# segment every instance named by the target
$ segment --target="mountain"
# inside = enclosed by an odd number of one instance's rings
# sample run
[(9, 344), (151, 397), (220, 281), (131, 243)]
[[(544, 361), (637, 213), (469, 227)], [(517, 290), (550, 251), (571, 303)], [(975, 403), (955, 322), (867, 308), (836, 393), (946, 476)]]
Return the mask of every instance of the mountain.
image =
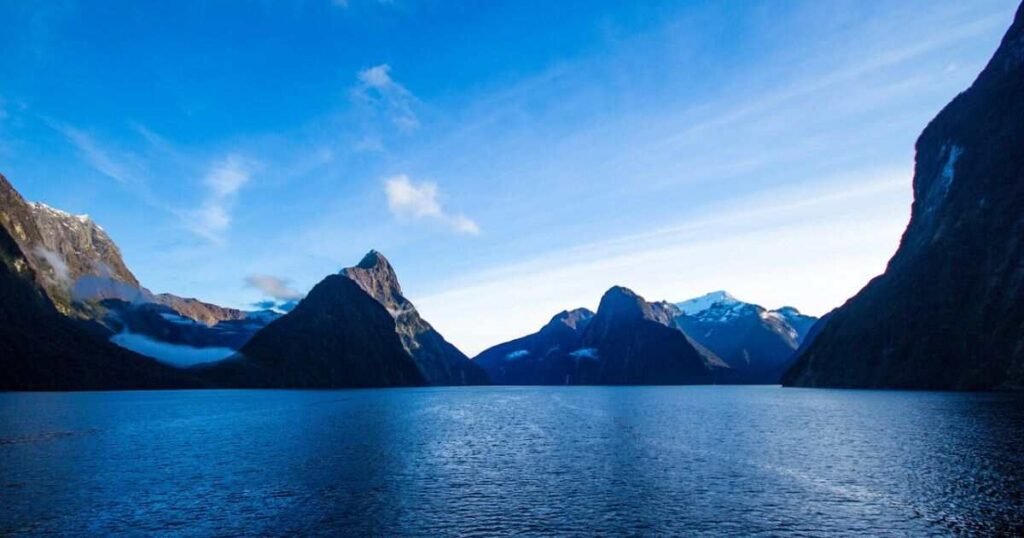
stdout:
[(737, 383), (772, 384), (778, 382), (784, 370), (790, 365), (795, 353), (817, 319), (803, 314), (793, 307), (784, 307), (777, 310), (768, 310), (758, 305), (743, 302), (723, 291), (718, 291), (677, 304), (681, 314), (674, 319), (685, 333), (719, 357), (731, 367), (728, 382)]
[[(20, 220), (25, 216), (1, 212), (4, 226), (0, 226), (0, 373), (0, 390), (94, 390), (185, 387), (198, 385), (198, 380), (189, 375), (118, 347), (95, 335), (83, 324), (60, 314), (39, 283), (41, 278), (32, 259), (23, 252), (11, 229), (23, 240), (39, 237), (40, 231), (29, 221)], [(0, 174), (0, 197), (10, 193), (6, 179)]]
[(472, 385), (487, 384), (489, 380), (485, 372), (454, 346), (448, 342), (427, 322), (419, 314), (413, 304), (404, 297), (394, 269), (386, 258), (378, 252), (370, 251), (356, 266), (344, 269), (341, 274), (358, 283), (359, 287), (385, 307), (395, 320), (396, 329), (404, 347), (414, 360), (428, 383), (432, 385)]
[(473, 359), (484, 368), (495, 383), (508, 384), (636, 385), (655, 385), (711, 383), (720, 379), (728, 369), (727, 365), (680, 330), (673, 319), (681, 313), (674, 305), (663, 302), (650, 303), (624, 287), (613, 287), (603, 295), (596, 315), (583, 308), (558, 314), (537, 333), (490, 348)]
[(488, 380), (485, 372), (450, 344), (417, 313), (415, 308), (402, 294), (396, 274), (388, 261), (379, 253), (372, 251), (357, 265), (325, 278), (292, 311), (269, 324), (242, 347), (238, 355), (222, 363), (198, 368), (202, 375), (229, 385), (297, 387), (381, 387), (385, 386), (486, 384)]
[(551, 385), (570, 384), (577, 378), (575, 370), (579, 362), (586, 359), (585, 354), (579, 353), (583, 332), (595, 314), (589, 310), (582, 308), (559, 313), (537, 332), (487, 349), (472, 360), (485, 370), (494, 384), (507, 385)]
[(343, 275), (330, 275), (314, 287), (292, 311), (271, 323), (252, 338), (235, 357), (216, 363), (195, 368), (197, 373), (219, 385), (247, 387), (293, 387), (316, 388), (415, 386), (426, 383), (416, 364), (403, 346), (393, 318), (386, 308), (360, 288), (358, 284)]
[(929, 389), (1024, 389), (1024, 8), (1022, 4), (996, 52), (970, 88), (953, 99), (924, 130), (917, 141), (911, 220), (886, 271), (830, 315), (827, 323), (783, 378), (784, 385), (811, 387), (872, 387)]
[(674, 313), (667, 303), (649, 303), (629, 289), (617, 286), (607, 291), (602, 298), (597, 312), (584, 331), (581, 341), (582, 363), (589, 367), (581, 371), (581, 381), (594, 384), (690, 384), (715, 382), (728, 367), (718, 358), (697, 347), (672, 321)]
[(257, 331), (278, 316), (271, 312), (251, 312), (228, 308), (170, 294), (154, 294), (144, 287), (124, 262), (120, 249), (105, 231), (87, 215), (74, 215), (41, 203), (26, 201), (4, 177), (0, 179), (0, 224), (9, 231), (33, 268), (36, 282), (60, 312), (72, 318), (95, 322), (89, 326), (96, 335), (112, 337), (114, 342), (151, 357), (174, 363), (180, 362), (175, 355), (179, 353), (209, 357), (213, 351), (225, 356), (243, 344)]

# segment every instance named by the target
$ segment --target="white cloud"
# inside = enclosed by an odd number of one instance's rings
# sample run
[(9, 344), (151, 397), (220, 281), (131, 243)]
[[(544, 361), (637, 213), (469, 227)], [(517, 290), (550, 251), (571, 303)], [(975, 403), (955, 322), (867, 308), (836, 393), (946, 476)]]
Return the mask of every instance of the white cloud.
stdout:
[(64, 286), (70, 286), (71, 282), (69, 268), (63, 256), (57, 252), (46, 248), (38, 244), (33, 250), (36, 255), (44, 259), (50, 267), (53, 273), (54, 282)]
[(256, 274), (246, 276), (245, 281), (247, 286), (259, 290), (266, 295), (278, 301), (293, 301), (303, 298), (304, 294), (290, 286), (290, 281), (269, 275)]
[(219, 361), (227, 358), (237, 353), (233, 349), (221, 347), (195, 347), (158, 341), (141, 334), (123, 332), (111, 337), (111, 342), (121, 347), (177, 367), (187, 367), (209, 362)]
[(481, 231), (477, 223), (466, 216), (461, 214), (449, 214), (443, 210), (439, 197), (439, 191), (436, 183), (428, 181), (415, 183), (406, 175), (402, 174), (385, 179), (385, 193), (387, 197), (388, 207), (392, 214), (400, 218), (422, 219), (427, 218), (436, 220), (443, 223), (455, 232), (470, 235), (479, 235)]
[(192, 231), (205, 238), (214, 242), (220, 242), (230, 225), (232, 218), (231, 212), (235, 204), (238, 192), (250, 181), (254, 165), (237, 155), (230, 155), (212, 166), (202, 181), (206, 194), (199, 208), (188, 215), (187, 224)]
[(379, 109), (385, 114), (399, 131), (406, 133), (416, 130), (419, 126), (419, 120), (412, 108), (415, 101), (413, 94), (391, 77), (391, 68), (386, 63), (361, 70), (357, 75), (359, 83), (352, 93), (358, 100), (370, 104)]
[(130, 164), (126, 163), (126, 159), (114, 157), (111, 153), (100, 147), (91, 135), (69, 126), (55, 126), (78, 150), (83, 159), (92, 167), (103, 174), (121, 183), (126, 184), (134, 182), (135, 175)]

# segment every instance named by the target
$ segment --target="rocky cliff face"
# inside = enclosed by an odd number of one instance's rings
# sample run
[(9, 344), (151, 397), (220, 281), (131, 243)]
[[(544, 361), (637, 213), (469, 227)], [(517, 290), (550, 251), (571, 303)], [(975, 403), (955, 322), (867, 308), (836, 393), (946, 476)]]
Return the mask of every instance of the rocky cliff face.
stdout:
[(786, 368), (791, 365), (796, 351), (809, 331), (816, 318), (800, 314), (795, 308), (785, 307), (778, 310), (768, 310), (760, 306), (740, 301), (725, 292), (718, 292), (680, 303), (680, 313), (674, 320), (691, 338), (711, 351), (730, 366), (729, 383), (773, 384), (778, 382)]
[(263, 313), (223, 307), (209, 303), (204, 302), (194, 298), (185, 298), (166, 293), (152, 295), (152, 302), (168, 307), (184, 317), (209, 326), (213, 326), (222, 322), (241, 321), (253, 318), (254, 314), (261, 317)]
[(436, 385), (465, 385), (488, 384), (487, 374), (454, 346), (448, 342), (427, 322), (421, 317), (413, 304), (404, 297), (394, 269), (385, 257), (376, 251), (371, 251), (354, 267), (343, 269), (342, 274), (354, 282), (369, 295), (385, 307), (395, 320), (395, 327), (405, 349), (413, 358), (429, 384)]
[(828, 317), (828, 322), (783, 378), (786, 385), (805, 386), (958, 389), (1024, 388), (1024, 141), (1024, 9), (1022, 5), (996, 53), (971, 87), (947, 105), (918, 138), (911, 221), (886, 271)]
[[(72, 215), (40, 203), (30, 203), (30, 208), (41, 236), (41, 244), (33, 246), (36, 256), (44, 258), (49, 266), (72, 292), (74, 299), (103, 299), (112, 298), (130, 300), (138, 295), (140, 286), (138, 280), (125, 265), (120, 250), (103, 229), (85, 215)], [(86, 276), (99, 277), (91, 285), (78, 289), (79, 297), (75, 296), (74, 284)]]
[(505, 385), (555, 385), (570, 384), (579, 379), (577, 367), (581, 359), (585, 360), (587, 353), (580, 353), (583, 332), (595, 314), (583, 308), (570, 311), (564, 311), (554, 316), (551, 321), (536, 333), (495, 346), (484, 351), (474, 358), (473, 362), (485, 370), (494, 384)]

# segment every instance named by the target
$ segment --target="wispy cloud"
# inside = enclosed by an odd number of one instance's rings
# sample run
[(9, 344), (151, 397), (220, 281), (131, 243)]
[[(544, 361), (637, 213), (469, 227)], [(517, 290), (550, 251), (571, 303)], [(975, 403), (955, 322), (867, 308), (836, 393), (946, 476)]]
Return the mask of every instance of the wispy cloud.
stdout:
[(193, 232), (213, 242), (223, 241), (223, 235), (229, 228), (232, 217), (232, 211), (236, 202), (238, 192), (250, 181), (255, 165), (239, 156), (232, 154), (212, 166), (202, 181), (206, 194), (199, 208), (191, 212), (187, 224)]
[(69, 268), (63, 256), (58, 252), (51, 250), (40, 245), (38, 245), (32, 249), (35, 254), (45, 260), (50, 267), (53, 281), (58, 284), (67, 287), (71, 286), (70, 272)]
[(439, 199), (439, 190), (436, 183), (428, 181), (415, 183), (405, 174), (391, 177), (385, 180), (385, 192), (389, 209), (392, 214), (400, 218), (423, 219), (432, 219), (443, 223), (457, 233), (472, 235), (479, 235), (481, 231), (479, 225), (473, 220), (462, 214), (450, 214), (444, 210)]
[(89, 134), (83, 131), (67, 125), (54, 125), (76, 148), (83, 160), (93, 168), (105, 175), (123, 184), (138, 183), (138, 173), (135, 165), (131, 163), (132, 158), (125, 155), (117, 155), (104, 148)]
[(245, 282), (248, 287), (256, 289), (277, 301), (292, 301), (300, 299), (305, 295), (303, 293), (293, 288), (289, 280), (262, 274), (253, 274), (245, 277)]
[(415, 98), (411, 92), (392, 78), (390, 65), (382, 64), (361, 70), (357, 75), (358, 83), (353, 92), (353, 96), (359, 101), (370, 104), (385, 114), (396, 128), (403, 133), (409, 133), (416, 130), (420, 125), (419, 119), (413, 110)]

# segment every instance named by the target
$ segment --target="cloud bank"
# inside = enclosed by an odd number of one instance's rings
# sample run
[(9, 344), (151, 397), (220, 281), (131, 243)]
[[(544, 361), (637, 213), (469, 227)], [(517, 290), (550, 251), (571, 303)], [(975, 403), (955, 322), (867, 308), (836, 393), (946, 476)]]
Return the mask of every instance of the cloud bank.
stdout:
[(203, 348), (167, 343), (154, 340), (144, 335), (124, 332), (111, 337), (111, 342), (121, 347), (170, 365), (180, 367), (186, 367), (208, 362), (223, 360), (235, 354), (235, 350), (229, 348), (213, 347), (203, 347)]

